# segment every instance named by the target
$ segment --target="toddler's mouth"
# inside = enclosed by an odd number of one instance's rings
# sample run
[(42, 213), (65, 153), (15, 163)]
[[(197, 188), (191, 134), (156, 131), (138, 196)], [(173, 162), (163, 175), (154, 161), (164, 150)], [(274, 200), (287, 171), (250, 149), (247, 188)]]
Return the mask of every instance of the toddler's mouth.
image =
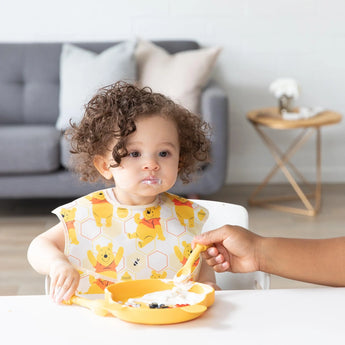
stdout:
[(142, 180), (143, 185), (144, 184), (151, 185), (160, 185), (162, 183), (161, 179), (157, 178), (149, 178)]

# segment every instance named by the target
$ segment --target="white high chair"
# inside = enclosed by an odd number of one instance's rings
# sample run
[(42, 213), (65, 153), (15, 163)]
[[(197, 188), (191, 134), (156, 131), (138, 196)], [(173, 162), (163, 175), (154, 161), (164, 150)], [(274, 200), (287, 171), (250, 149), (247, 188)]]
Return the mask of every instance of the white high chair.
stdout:
[[(248, 215), (247, 211), (244, 207), (239, 205), (215, 201), (203, 200), (191, 200), (209, 210), (209, 217), (203, 228), (203, 232), (215, 229), (226, 224), (236, 225), (248, 228)], [(256, 272), (244, 273), (232, 273), (228, 272), (220, 273), (216, 273), (216, 278), (217, 284), (220, 288), (225, 290), (254, 289), (270, 289), (270, 275), (260, 271)]]

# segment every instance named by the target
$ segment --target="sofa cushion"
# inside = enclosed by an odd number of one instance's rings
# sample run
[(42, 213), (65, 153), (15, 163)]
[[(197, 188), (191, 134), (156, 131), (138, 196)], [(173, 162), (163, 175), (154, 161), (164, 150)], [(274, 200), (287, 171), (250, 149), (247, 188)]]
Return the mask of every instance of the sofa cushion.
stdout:
[(0, 127), (0, 174), (33, 173), (50, 172), (58, 169), (60, 165), (59, 158), (59, 146), (60, 132), (52, 126), (40, 125), (17, 125), (13, 126), (9, 125)]
[(58, 113), (59, 73), (59, 56), (61, 49), (61, 44), (55, 43), (48, 44), (40, 43), (10, 43), (6, 44), (0, 44), (0, 124), (21, 124), (25, 123), (42, 124), (48, 124), (55, 123)]
[(63, 44), (60, 63), (60, 88), (59, 111), (59, 116), (56, 124), (56, 128), (63, 130), (69, 127), (69, 120), (78, 123), (82, 118), (84, 111), (84, 105), (89, 101), (99, 88), (106, 86), (120, 80), (126, 80), (133, 83), (136, 79), (136, 65), (134, 55), (136, 42), (128, 41), (116, 45), (107, 49), (100, 54), (95, 53), (70, 44)]
[(170, 54), (164, 49), (149, 41), (140, 40), (137, 46), (136, 53), (136, 58), (138, 66), (138, 74), (139, 82), (141, 86), (148, 86), (152, 88), (154, 92), (159, 92), (164, 94), (193, 112), (199, 112), (199, 105), (201, 90), (206, 84), (208, 80), (215, 62), (220, 52), (221, 48), (204, 48), (195, 50), (185, 51), (174, 54)]

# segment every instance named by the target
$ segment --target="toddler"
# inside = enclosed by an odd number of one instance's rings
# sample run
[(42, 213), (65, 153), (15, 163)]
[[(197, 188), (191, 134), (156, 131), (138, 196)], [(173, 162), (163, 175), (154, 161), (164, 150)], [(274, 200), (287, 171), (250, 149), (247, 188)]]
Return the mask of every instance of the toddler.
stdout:
[[(72, 152), (75, 157), (75, 168), (83, 180), (92, 181), (102, 178), (112, 183), (112, 187), (97, 191), (53, 210), (61, 222), (32, 240), (28, 252), (29, 263), (40, 273), (50, 276), (50, 294), (57, 303), (68, 300), (76, 293), (102, 293), (108, 285), (121, 280), (157, 278), (171, 279), (186, 261), (192, 250), (191, 243), (194, 236), (200, 233), (208, 215), (207, 210), (195, 203), (167, 192), (174, 184), (178, 176), (186, 183), (190, 181), (190, 174), (197, 169), (199, 162), (207, 161), (210, 146), (207, 124), (198, 117), (161, 94), (152, 92), (149, 88), (140, 88), (120, 81), (100, 90), (86, 106), (84, 117), (79, 124), (72, 124), (67, 134), (71, 141)], [(213, 270), (204, 262), (196, 262), (193, 279), (216, 286)]]

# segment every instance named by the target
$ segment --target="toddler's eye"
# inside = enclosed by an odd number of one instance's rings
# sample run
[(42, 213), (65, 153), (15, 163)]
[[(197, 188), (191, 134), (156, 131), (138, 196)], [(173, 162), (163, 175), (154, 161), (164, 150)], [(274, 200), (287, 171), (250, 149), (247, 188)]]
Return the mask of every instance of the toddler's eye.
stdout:
[(170, 154), (169, 153), (168, 151), (163, 151), (159, 153), (159, 156), (162, 157), (166, 157)]
[(135, 158), (140, 157), (140, 152), (136, 151), (132, 151), (134, 152), (130, 152), (129, 155), (131, 157)]

